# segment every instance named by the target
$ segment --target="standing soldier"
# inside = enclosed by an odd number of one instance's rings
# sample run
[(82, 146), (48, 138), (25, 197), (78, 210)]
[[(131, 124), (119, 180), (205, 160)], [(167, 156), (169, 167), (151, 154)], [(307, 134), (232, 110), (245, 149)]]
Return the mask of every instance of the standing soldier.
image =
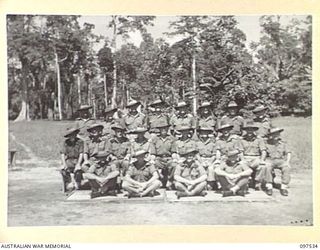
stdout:
[(107, 142), (106, 137), (103, 137), (103, 126), (104, 125), (95, 123), (88, 127), (87, 130), (89, 134), (89, 140), (85, 141), (84, 146), (84, 161), (81, 167), (81, 171), (80, 169), (77, 173), (77, 175), (79, 179), (83, 179), (83, 173), (89, 172), (88, 171), (92, 165), (98, 164), (98, 159), (95, 158), (96, 155), (102, 153), (107, 152)]
[(230, 101), (227, 107), (227, 115), (223, 116), (219, 122), (221, 126), (221, 123), (226, 123), (233, 125), (233, 129), (229, 132), (232, 134), (236, 135), (241, 136), (242, 132), (242, 128), (244, 124), (244, 119), (243, 117), (239, 115), (239, 106), (234, 101)]
[(252, 121), (248, 121), (243, 128), (245, 132), (244, 136), (240, 141), (244, 160), (247, 164), (253, 171), (254, 186), (256, 190), (261, 190), (261, 184), (265, 177), (266, 166), (265, 162), (266, 156), (266, 146), (264, 141), (261, 137), (257, 137), (256, 132), (259, 128)]
[(216, 123), (216, 119), (211, 110), (211, 108), (212, 106), (210, 102), (204, 101), (198, 109), (198, 115), (197, 124), (197, 128), (200, 127), (209, 127), (215, 130)]
[(261, 137), (265, 137), (270, 129), (272, 128), (272, 124), (270, 119), (267, 113), (267, 107), (266, 107), (262, 105), (259, 106), (253, 110), (254, 116), (255, 114), (255, 121), (259, 127), (259, 130), (257, 131), (257, 135)]
[(200, 127), (197, 129), (198, 135), (198, 139), (196, 143), (198, 151), (199, 151), (198, 158), (199, 163), (202, 165), (207, 172), (207, 177), (208, 175), (207, 181), (209, 188), (216, 189), (217, 189), (217, 185), (215, 181), (215, 176), (214, 169), (216, 165), (215, 163), (216, 159), (216, 152), (217, 152), (215, 136), (214, 135), (214, 129), (211, 127)]
[(273, 169), (280, 169), (282, 174), (281, 179), (281, 184), (280, 193), (284, 196), (288, 196), (288, 185), (290, 181), (290, 171), (291, 167), (290, 166), (291, 152), (288, 148), (286, 143), (281, 139), (280, 135), (283, 129), (277, 128), (271, 128), (267, 135), (266, 148), (267, 146), (267, 157), (268, 155), (267, 161), (266, 182), (266, 186), (267, 190), (266, 193), (271, 196), (273, 192), (272, 188), (273, 178)]
[(218, 138), (216, 145), (217, 149), (216, 157), (219, 161), (224, 158), (225, 158), (228, 152), (237, 149), (241, 151), (242, 150), (241, 145), (239, 142), (239, 137), (233, 134), (231, 134), (231, 132), (234, 126), (228, 123), (226, 123), (222, 122), (222, 123), (217, 131), (221, 133), (221, 134)]
[(83, 105), (76, 111), (78, 112), (78, 116), (76, 125), (80, 130), (79, 134), (78, 135), (79, 138), (84, 141), (89, 139), (88, 137), (89, 135), (87, 131), (87, 128), (91, 125), (95, 123), (95, 120), (93, 119), (92, 118), (90, 111), (92, 108), (92, 106), (87, 105)]
[(119, 177), (119, 171), (114, 164), (110, 164), (109, 160), (109, 153), (105, 152), (99, 152), (94, 154), (95, 162), (90, 167), (87, 172), (83, 174), (84, 178), (88, 179), (92, 190), (91, 195), (91, 199), (102, 196), (109, 195), (116, 196), (115, 191), (117, 180), (118, 175)]
[(226, 161), (222, 162), (219, 167), (217, 167), (215, 171), (217, 179), (222, 187), (222, 196), (224, 197), (236, 195), (245, 196), (247, 185), (248, 185), (249, 177), (252, 173), (252, 171), (246, 163), (240, 161), (240, 152), (237, 150), (233, 150), (228, 152)]
[(155, 126), (158, 122), (163, 120), (167, 122), (168, 124), (169, 119), (168, 115), (165, 113), (164, 112), (165, 107), (166, 109), (166, 104), (163, 100), (159, 99), (158, 99), (153, 102), (154, 103), (149, 104), (149, 107), (153, 109), (153, 110), (152, 114), (148, 115), (147, 118), (147, 126), (149, 130), (150, 133), (158, 133), (157, 129)]
[(81, 184), (81, 180), (75, 181), (74, 175), (75, 169), (80, 169), (81, 164), (83, 160), (84, 142), (77, 137), (80, 129), (74, 128), (69, 128), (64, 135), (65, 139), (62, 144), (61, 151), (60, 149), (62, 164), (62, 168), (60, 171), (62, 175), (63, 179), (63, 192), (66, 192), (69, 185), (74, 185), (75, 189), (79, 189)]
[(143, 113), (139, 112), (138, 113), (138, 108), (141, 104), (140, 102), (136, 101), (132, 101), (128, 103), (126, 107), (128, 109), (128, 113), (123, 117), (124, 126), (125, 125), (127, 130), (130, 132), (137, 128), (137, 127), (141, 127), (145, 126), (145, 116)]
[(111, 125), (111, 129), (114, 131), (112, 136), (108, 139), (107, 149), (110, 154), (111, 162), (111, 164), (114, 164), (120, 172), (120, 176), (118, 177), (117, 184), (117, 191), (120, 193), (122, 177), (126, 174), (125, 173), (128, 169), (130, 159), (130, 155), (131, 145), (127, 137), (125, 137), (125, 128), (120, 124), (115, 124)]
[(206, 179), (207, 181), (207, 174), (204, 168), (195, 160), (195, 156), (197, 153), (197, 149), (188, 148), (180, 155), (183, 157), (184, 161), (178, 164), (175, 170), (174, 174), (175, 186), (178, 191), (176, 192), (177, 198), (191, 196), (204, 196), (207, 194), (204, 190), (207, 184)]
[(166, 188), (169, 179), (169, 183), (168, 188), (170, 189), (172, 185), (173, 179), (173, 168), (174, 168), (172, 160), (172, 149), (175, 138), (168, 133), (170, 125), (167, 120), (160, 120), (156, 122), (158, 123), (154, 123), (154, 128), (159, 129), (159, 136), (152, 139), (151, 144), (150, 150), (150, 154), (155, 156), (155, 165), (161, 174), (160, 174), (160, 179), (162, 183), (162, 187)]
[[(173, 131), (176, 131), (176, 127), (181, 126), (188, 126), (194, 128), (195, 128), (196, 122), (196, 121), (192, 114), (190, 113), (189, 108), (189, 104), (185, 103), (187, 102), (181, 101), (183, 102), (179, 102), (175, 108), (176, 112), (171, 118), (170, 121)], [(176, 132), (173, 133), (176, 134)]]
[(146, 160), (147, 151), (143, 150), (139, 150), (133, 154), (134, 158), (136, 159), (134, 162), (130, 163), (128, 171), (126, 173), (123, 183), (123, 189), (129, 192), (128, 198), (135, 197), (141, 197), (148, 196), (152, 197), (155, 195), (155, 191), (161, 186), (161, 181), (160, 183), (158, 173), (156, 170), (155, 165)]
[(115, 118), (115, 114), (117, 113), (118, 109), (118, 108), (114, 107), (116, 108), (109, 108), (105, 109), (104, 114), (104, 124), (103, 134), (106, 136), (111, 136), (113, 134), (113, 130), (111, 128), (112, 124), (113, 125), (117, 122)]

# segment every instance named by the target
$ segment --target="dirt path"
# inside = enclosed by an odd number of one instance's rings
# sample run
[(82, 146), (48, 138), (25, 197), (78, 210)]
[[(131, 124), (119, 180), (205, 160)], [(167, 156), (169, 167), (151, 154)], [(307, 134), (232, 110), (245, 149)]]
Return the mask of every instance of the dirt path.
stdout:
[(142, 224), (221, 225), (310, 225), (312, 221), (312, 191), (311, 179), (312, 174), (310, 170), (305, 170), (293, 174), (289, 197), (283, 197), (275, 190), (276, 201), (247, 203), (227, 203), (223, 202), (201, 203), (160, 203), (108, 203), (101, 201), (72, 202), (65, 200), (65, 196), (60, 192), (60, 176), (56, 168), (50, 167), (42, 161), (37, 167), (29, 167), (25, 164), (23, 168), (17, 168), (9, 171), (8, 226), (34, 226), (57, 225), (113, 225)]

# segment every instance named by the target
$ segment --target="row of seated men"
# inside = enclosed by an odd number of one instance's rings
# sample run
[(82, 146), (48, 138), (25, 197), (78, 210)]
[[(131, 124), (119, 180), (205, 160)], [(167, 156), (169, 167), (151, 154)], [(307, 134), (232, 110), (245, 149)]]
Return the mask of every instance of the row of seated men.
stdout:
[[(197, 127), (182, 123), (173, 126), (168, 119), (159, 118), (153, 122), (151, 127), (138, 126), (129, 128), (122, 122), (101, 123), (94, 122), (84, 127), (88, 135), (80, 134), (82, 127), (78, 125), (67, 130), (61, 149), (62, 167), (62, 173), (64, 180), (64, 189), (73, 187), (77, 189), (84, 188), (89, 184), (92, 198), (105, 195), (115, 195), (123, 189), (127, 191), (129, 197), (153, 196), (160, 187), (177, 190), (176, 194), (178, 198), (186, 196), (206, 195), (206, 190), (215, 190), (222, 193), (223, 197), (234, 195), (245, 196), (248, 186), (249, 179), (256, 190), (263, 189), (269, 195), (273, 195), (273, 177), (274, 169), (280, 169), (282, 174), (280, 192), (283, 196), (288, 196), (288, 185), (290, 181), (290, 163), (291, 154), (281, 136), (283, 129), (272, 127), (267, 128), (263, 135), (259, 134), (260, 129), (266, 127), (262, 122), (246, 121), (239, 125), (240, 133), (235, 130), (236, 125), (231, 121), (238, 120), (225, 116), (218, 123), (218, 127), (198, 122)], [(174, 117), (179, 121), (179, 115)]]

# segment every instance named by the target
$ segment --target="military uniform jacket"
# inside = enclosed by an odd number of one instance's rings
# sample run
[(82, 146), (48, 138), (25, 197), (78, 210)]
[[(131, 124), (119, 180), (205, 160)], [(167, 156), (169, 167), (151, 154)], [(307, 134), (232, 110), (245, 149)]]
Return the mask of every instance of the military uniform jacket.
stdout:
[(158, 123), (164, 121), (168, 122), (169, 124), (169, 117), (165, 114), (162, 113), (158, 115), (154, 114), (152, 114), (147, 116), (147, 124), (149, 129), (155, 129)]
[(180, 117), (174, 114), (170, 120), (170, 124), (175, 130), (175, 127), (180, 126), (184, 126), (195, 127), (196, 124), (195, 119), (192, 114), (188, 114), (184, 117)]
[(95, 159), (93, 156), (94, 154), (103, 152), (107, 152), (107, 138), (103, 137), (101, 137), (96, 140), (98, 141), (93, 141), (92, 139), (88, 140), (84, 143), (84, 153), (87, 154), (88, 154), (89, 158), (95, 161)]
[(151, 146), (151, 141), (146, 138), (142, 141), (133, 140), (131, 143), (131, 153), (133, 153), (139, 150), (144, 150), (148, 152), (150, 152), (151, 148), (152, 144)]
[(216, 155), (217, 147), (216, 148), (216, 143), (215, 139), (211, 138), (210, 138), (206, 141), (202, 141), (200, 138), (196, 143), (196, 145), (199, 152), (199, 155), (204, 158), (210, 158)]
[(197, 149), (197, 144), (195, 140), (191, 139), (188, 139), (184, 141), (180, 140), (175, 140), (173, 143), (172, 148), (172, 152), (180, 155), (185, 153), (187, 149)]
[(174, 174), (175, 175), (177, 175), (189, 180), (194, 180), (204, 175), (206, 175), (206, 170), (199, 164), (195, 162), (194, 162), (190, 164), (190, 165), (186, 163), (180, 164), (176, 167)]
[(158, 137), (153, 138), (152, 142), (151, 140), (150, 154), (161, 157), (171, 157), (173, 146), (173, 144), (175, 140), (175, 138), (171, 136), (168, 136), (164, 138)]
[(218, 140), (217, 139), (216, 147), (221, 153), (222, 155), (226, 155), (229, 151), (236, 150), (243, 151), (242, 145), (241, 145), (237, 136), (235, 135), (231, 135), (227, 138), (222, 137), (224, 136), (220, 136)]
[(135, 129), (139, 127), (143, 127), (145, 124), (145, 115), (143, 113), (139, 113), (139, 112), (135, 115), (127, 114), (123, 119), (124, 125), (126, 126), (127, 130), (132, 131)]
[(149, 162), (145, 161), (144, 162), (142, 166), (137, 166), (137, 162), (134, 162), (130, 164), (128, 170), (126, 174), (128, 176), (134, 180), (140, 182), (145, 182), (151, 179), (153, 175), (156, 170), (155, 166)]
[(97, 175), (101, 177), (106, 177), (111, 173), (118, 170), (116, 166), (117, 165), (111, 164), (105, 164), (102, 166), (98, 164), (93, 164), (95, 165), (91, 165), (88, 171), (88, 173), (92, 173)]
[(199, 117), (197, 121), (197, 128), (202, 127), (209, 127), (214, 129), (215, 131), (216, 123), (216, 119), (215, 117), (210, 115), (210, 116), (206, 117), (208, 118), (203, 118)]
[(226, 115), (222, 117), (219, 123), (219, 128), (221, 123), (226, 123), (230, 124), (234, 126), (232, 130), (231, 131), (232, 134), (241, 135), (242, 131), (242, 128), (244, 125), (245, 120), (244, 119), (242, 116), (236, 116), (232, 118)]
[(66, 160), (71, 159), (78, 159), (80, 154), (84, 152), (84, 142), (81, 140), (77, 138), (76, 137), (76, 141), (73, 143), (68, 139), (67, 139), (63, 141), (61, 146), (60, 153), (65, 155), (65, 158)]
[(107, 142), (107, 148), (108, 152), (109, 152), (115, 156), (119, 159), (124, 159), (127, 154), (130, 154), (131, 149), (131, 145), (129, 141), (126, 137), (120, 138), (113, 136)]
[(276, 144), (271, 144), (271, 143), (267, 141), (266, 144), (267, 152), (267, 156), (271, 159), (286, 159), (287, 154), (291, 152), (288, 148), (286, 143), (282, 140), (275, 143)]
[(262, 152), (262, 151), (266, 150), (266, 146), (264, 141), (263, 139), (259, 137), (249, 138), (245, 136), (240, 140), (241, 148), (242, 146), (244, 156), (260, 156)]

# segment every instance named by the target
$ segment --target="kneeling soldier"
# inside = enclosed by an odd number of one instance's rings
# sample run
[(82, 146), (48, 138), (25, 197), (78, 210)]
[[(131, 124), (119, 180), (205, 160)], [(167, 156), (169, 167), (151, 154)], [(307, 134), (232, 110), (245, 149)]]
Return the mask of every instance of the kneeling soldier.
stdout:
[(109, 195), (116, 196), (115, 191), (117, 180), (118, 175), (119, 177), (119, 172), (115, 164), (109, 164), (109, 153), (103, 152), (97, 153), (92, 156), (96, 158), (96, 163), (90, 166), (89, 170), (83, 174), (84, 178), (88, 179), (91, 187), (92, 192), (91, 194), (91, 198), (95, 198), (100, 196)]
[(215, 171), (217, 179), (221, 185), (222, 189), (222, 193), (223, 197), (231, 196), (236, 195), (244, 196), (245, 194), (250, 175), (252, 174), (252, 170), (250, 169), (248, 165), (240, 161), (240, 157), (239, 154), (241, 153), (237, 150), (233, 150), (228, 152), (227, 156), (227, 160), (221, 163), (219, 167), (217, 167)]
[(266, 157), (266, 146), (263, 138), (257, 136), (255, 132), (260, 128), (253, 123), (248, 121), (243, 128), (245, 134), (241, 140), (240, 140), (244, 160), (253, 171), (254, 186), (256, 190), (261, 190), (261, 183), (264, 181), (266, 169), (266, 165), (265, 161)]
[(73, 185), (77, 189), (79, 189), (81, 184), (81, 179), (76, 181), (75, 180), (74, 175), (75, 169), (79, 169), (83, 160), (84, 144), (82, 140), (77, 137), (80, 130), (76, 128), (69, 128), (64, 136), (66, 139), (63, 141), (62, 146), (60, 151), (61, 155), (62, 165), (61, 173), (63, 178), (63, 192), (66, 192), (69, 185)]
[(204, 196), (207, 194), (204, 190), (207, 184), (206, 179), (207, 181), (207, 174), (204, 168), (195, 160), (195, 155), (199, 152), (195, 149), (189, 148), (181, 155), (184, 157), (184, 162), (178, 164), (175, 170), (174, 174), (175, 186), (178, 191), (176, 192), (177, 198), (191, 196)]
[(280, 193), (284, 196), (288, 196), (288, 192), (287, 187), (290, 181), (290, 169), (291, 169), (290, 165), (291, 153), (288, 149), (286, 143), (281, 139), (280, 134), (284, 130), (279, 128), (272, 128), (267, 135), (266, 148), (267, 146), (267, 157), (268, 155), (267, 161), (266, 182), (267, 182), (266, 186), (267, 190), (266, 193), (271, 196), (272, 194), (273, 173), (274, 169), (280, 169), (282, 174), (281, 179), (281, 186)]
[(213, 127), (200, 127), (197, 129), (199, 141), (198, 139), (197, 142), (197, 148), (199, 151), (198, 158), (199, 162), (204, 168), (207, 172), (208, 177), (207, 180), (209, 188), (216, 189), (218, 188), (216, 183), (215, 180), (215, 175), (214, 171), (215, 167), (216, 155), (217, 150), (216, 147), (216, 143), (214, 135), (214, 131)]
[(141, 197), (148, 196), (152, 197), (155, 195), (155, 191), (161, 186), (161, 182), (159, 180), (159, 176), (154, 165), (146, 160), (146, 156), (148, 152), (144, 150), (140, 150), (134, 153), (134, 157), (137, 160), (130, 164), (122, 185), (123, 189), (129, 192), (128, 198), (135, 197)]

